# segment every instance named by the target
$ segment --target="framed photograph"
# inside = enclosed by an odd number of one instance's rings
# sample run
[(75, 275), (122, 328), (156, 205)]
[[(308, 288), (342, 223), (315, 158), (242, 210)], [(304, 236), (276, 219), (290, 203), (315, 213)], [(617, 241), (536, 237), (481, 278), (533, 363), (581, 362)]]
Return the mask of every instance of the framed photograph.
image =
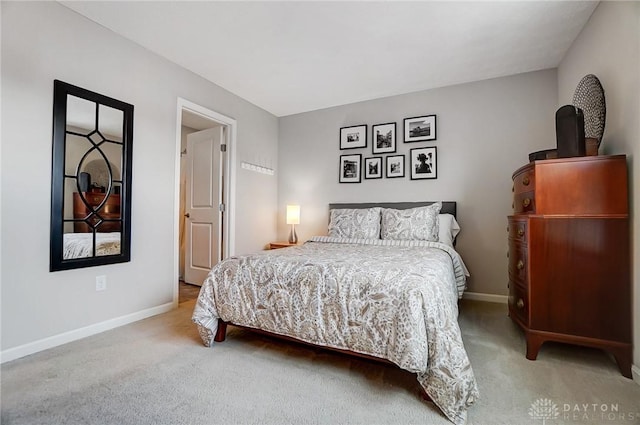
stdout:
[(420, 117), (406, 118), (404, 120), (404, 142), (407, 143), (411, 142), (428, 141), (436, 140), (436, 115), (429, 115)]
[(372, 125), (372, 148), (373, 154), (388, 153), (396, 152), (396, 123), (385, 123), (385, 124)]
[(382, 178), (382, 157), (371, 157), (365, 158), (364, 171), (364, 179), (377, 179)]
[(367, 125), (360, 125), (356, 126), (344, 127), (340, 128), (340, 150), (350, 149), (361, 148), (366, 148), (367, 144)]
[(405, 160), (405, 155), (396, 155), (392, 156), (386, 156), (386, 178), (396, 178), (405, 176), (404, 166)]
[(361, 183), (361, 154), (354, 154), (352, 155), (341, 155), (339, 168), (340, 172), (339, 181), (341, 183)]
[(437, 179), (437, 151), (436, 147), (427, 147), (425, 148), (419, 148), (411, 149), (410, 154), (411, 180), (424, 179)]

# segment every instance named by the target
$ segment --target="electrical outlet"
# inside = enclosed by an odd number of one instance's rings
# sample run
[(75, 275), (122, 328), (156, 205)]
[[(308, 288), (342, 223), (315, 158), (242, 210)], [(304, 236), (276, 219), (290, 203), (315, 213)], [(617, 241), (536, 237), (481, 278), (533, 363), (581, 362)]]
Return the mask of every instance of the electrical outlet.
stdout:
[(101, 276), (96, 276), (96, 291), (105, 291), (107, 288), (107, 279), (105, 275), (99, 275)]

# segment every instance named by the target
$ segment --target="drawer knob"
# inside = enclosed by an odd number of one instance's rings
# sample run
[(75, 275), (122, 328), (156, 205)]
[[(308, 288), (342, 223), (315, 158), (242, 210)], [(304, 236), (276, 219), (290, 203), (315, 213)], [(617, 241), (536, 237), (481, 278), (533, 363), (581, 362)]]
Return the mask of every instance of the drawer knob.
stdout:
[(521, 260), (519, 260), (516, 266), (518, 270), (522, 270), (524, 267), (524, 262)]
[(506, 254), (507, 258), (509, 258), (510, 254), (508, 250)]
[(526, 176), (524, 177), (522, 182), (524, 186), (528, 186), (530, 184), (530, 180), (528, 176)]
[(526, 198), (524, 199), (523, 200), (523, 205), (525, 208), (530, 206), (531, 202), (530, 198)]
[(519, 228), (517, 232), (517, 234), (520, 238), (521, 237), (524, 235), (524, 229), (520, 228)]
[(519, 309), (523, 309), (524, 307), (524, 302), (522, 298), (519, 298), (516, 304)]

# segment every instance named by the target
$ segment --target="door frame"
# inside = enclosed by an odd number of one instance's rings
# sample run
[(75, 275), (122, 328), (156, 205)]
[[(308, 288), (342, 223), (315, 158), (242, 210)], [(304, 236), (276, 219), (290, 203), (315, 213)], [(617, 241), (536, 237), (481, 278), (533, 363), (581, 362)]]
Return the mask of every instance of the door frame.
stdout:
[[(222, 223), (223, 235), (223, 251), (221, 257), (223, 259), (235, 254), (235, 210), (236, 188), (236, 167), (235, 163), (236, 147), (237, 121), (234, 119), (182, 98), (178, 96), (177, 104), (175, 166), (174, 197), (174, 256), (174, 271), (173, 276), (174, 286), (173, 305), (177, 308), (179, 300), (179, 224), (180, 202), (180, 173), (182, 112), (186, 111), (203, 117), (226, 127), (226, 153), (224, 163), (227, 172), (223, 181), (223, 202), (225, 206)], [(220, 170), (219, 173), (221, 177), (224, 170)]]

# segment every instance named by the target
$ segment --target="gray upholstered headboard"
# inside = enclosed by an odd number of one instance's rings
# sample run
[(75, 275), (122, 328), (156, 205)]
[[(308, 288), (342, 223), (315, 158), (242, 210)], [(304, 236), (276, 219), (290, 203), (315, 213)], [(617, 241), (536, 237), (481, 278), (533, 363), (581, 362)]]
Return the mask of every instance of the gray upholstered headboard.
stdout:
[[(344, 208), (359, 209), (377, 207), (399, 209), (408, 209), (430, 205), (438, 201), (421, 201), (417, 202), (402, 202), (380, 203), (335, 203), (329, 204), (329, 209), (340, 209)], [(442, 201), (442, 208), (440, 213), (444, 214), (446, 213), (451, 214), (456, 217), (456, 201)]]

